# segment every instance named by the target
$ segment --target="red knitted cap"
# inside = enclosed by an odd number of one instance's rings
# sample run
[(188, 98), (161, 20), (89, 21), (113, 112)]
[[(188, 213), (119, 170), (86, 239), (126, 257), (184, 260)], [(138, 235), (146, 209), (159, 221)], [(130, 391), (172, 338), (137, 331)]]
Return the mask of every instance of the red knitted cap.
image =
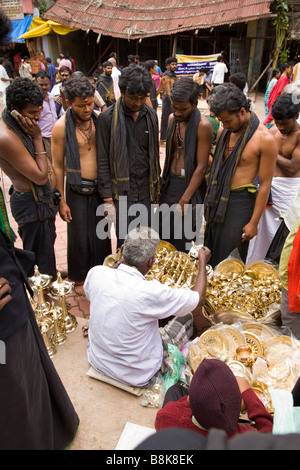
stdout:
[(229, 433), (234, 432), (236, 428), (240, 414), (242, 397), (235, 377), (232, 371), (225, 363), (220, 360), (214, 359), (204, 359), (197, 368), (190, 385), (189, 392), (190, 405), (194, 416), (199, 424), (203, 427), (208, 430), (212, 428), (222, 429)]

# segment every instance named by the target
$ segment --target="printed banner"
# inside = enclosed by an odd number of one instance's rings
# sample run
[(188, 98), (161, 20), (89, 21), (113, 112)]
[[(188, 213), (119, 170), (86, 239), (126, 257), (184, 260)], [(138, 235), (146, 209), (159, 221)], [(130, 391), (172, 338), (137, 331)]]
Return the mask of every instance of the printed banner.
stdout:
[(213, 69), (217, 62), (217, 58), (222, 54), (219, 53), (203, 56), (179, 55), (176, 55), (178, 62), (176, 73), (178, 77), (188, 76), (192, 76), (199, 71), (200, 68), (205, 67), (209, 67), (212, 73)]

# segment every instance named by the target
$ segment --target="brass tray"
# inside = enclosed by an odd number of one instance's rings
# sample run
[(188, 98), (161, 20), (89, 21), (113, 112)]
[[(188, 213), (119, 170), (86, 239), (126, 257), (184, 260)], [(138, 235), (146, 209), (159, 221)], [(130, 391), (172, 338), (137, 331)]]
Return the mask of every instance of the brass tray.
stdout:
[(253, 316), (250, 314), (246, 312), (236, 309), (228, 307), (215, 311), (214, 315), (214, 319), (216, 323), (232, 324), (236, 322), (237, 321), (253, 321)]
[(250, 276), (252, 272), (253, 274), (257, 280), (272, 279), (278, 279), (278, 271), (271, 265), (267, 263), (263, 262), (255, 262), (246, 267), (245, 273), (249, 274)]
[(210, 356), (219, 358), (227, 354), (229, 348), (229, 344), (228, 340), (225, 335), (224, 335), (218, 331), (213, 329), (209, 329), (200, 336), (198, 343), (198, 347), (206, 354), (208, 353)]
[(227, 326), (225, 326), (223, 330), (222, 328), (222, 334), (226, 334), (224, 335), (228, 336), (229, 340), (234, 348), (234, 350), (240, 345), (245, 343), (245, 338), (242, 332), (233, 327)]
[(276, 335), (273, 332), (269, 327), (265, 325), (260, 323), (253, 322), (251, 323), (246, 323), (242, 324), (242, 329), (247, 332), (252, 333), (260, 339), (260, 340), (265, 341), (270, 339)]
[(264, 350), (263, 346), (258, 337), (254, 334), (250, 332), (246, 331), (244, 331), (244, 334), (246, 339), (246, 343), (250, 345), (252, 349), (257, 356), (263, 356), (264, 354)]
[(218, 264), (214, 271), (216, 273), (224, 275), (240, 274), (244, 271), (245, 267), (244, 263), (240, 260), (236, 259), (227, 259), (229, 260), (225, 260)]
[(265, 357), (271, 361), (272, 363), (276, 363), (284, 361), (291, 357), (293, 346), (291, 338), (287, 336), (281, 335), (283, 336), (275, 336), (264, 343)]

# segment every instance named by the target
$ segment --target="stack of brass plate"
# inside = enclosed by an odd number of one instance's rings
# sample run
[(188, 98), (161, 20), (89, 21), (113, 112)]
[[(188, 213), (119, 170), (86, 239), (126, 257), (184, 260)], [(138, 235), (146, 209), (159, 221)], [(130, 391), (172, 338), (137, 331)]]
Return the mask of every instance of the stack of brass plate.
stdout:
[(258, 280), (277, 279), (278, 277), (278, 273), (276, 269), (271, 265), (269, 263), (263, 262), (256, 262), (247, 266), (245, 273), (246, 274), (253, 278)]
[(252, 349), (256, 356), (263, 356), (264, 354), (264, 350), (263, 345), (259, 338), (254, 334), (250, 332), (246, 331), (244, 331), (244, 334), (246, 339), (246, 343), (251, 346)]
[(266, 325), (257, 322), (253, 322), (251, 323), (243, 323), (242, 325), (242, 329), (246, 332), (248, 332), (254, 334), (260, 341), (264, 342), (271, 338), (275, 336), (275, 334), (271, 328)]
[(234, 277), (239, 275), (243, 273), (245, 267), (244, 263), (240, 260), (232, 258), (233, 259), (227, 259), (223, 261), (217, 265), (214, 271), (216, 273), (228, 277), (226, 276)]
[[(279, 279), (277, 270), (272, 266), (267, 263), (262, 262), (252, 264), (246, 268), (242, 261), (235, 259), (228, 259), (219, 264), (215, 269), (214, 274), (208, 281), (207, 286), (207, 300), (210, 306), (209, 313), (204, 306), (207, 316), (213, 315), (212, 324), (220, 322), (220, 317), (224, 317), (227, 322), (238, 320), (237, 317), (240, 316), (240, 321), (250, 320), (249, 315), (251, 316), (252, 320), (261, 321), (268, 315), (270, 315), (270, 311), (275, 306), (279, 306), (281, 299), (281, 283)], [(274, 308), (274, 318), (267, 317), (275, 322), (278, 317), (277, 310), (279, 309)], [(230, 315), (230, 308), (233, 313)], [(226, 312), (225, 316), (222, 312)]]

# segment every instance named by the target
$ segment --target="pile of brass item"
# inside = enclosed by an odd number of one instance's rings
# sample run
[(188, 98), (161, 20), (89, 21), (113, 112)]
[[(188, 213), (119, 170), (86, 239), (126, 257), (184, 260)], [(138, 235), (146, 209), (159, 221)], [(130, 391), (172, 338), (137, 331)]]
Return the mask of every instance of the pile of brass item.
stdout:
[[(191, 288), (194, 286), (196, 277), (198, 272), (198, 264), (197, 260), (186, 253), (177, 251), (175, 247), (168, 242), (161, 240), (156, 253), (156, 260), (151, 269), (144, 277), (148, 280), (157, 279), (161, 284), (166, 284), (172, 287), (186, 287)], [(107, 256), (103, 263), (105, 266), (112, 267), (115, 262), (120, 259), (121, 255), (120, 251), (116, 251), (118, 253)], [(208, 277), (212, 272), (212, 267), (207, 265), (207, 271)]]
[(212, 277), (208, 280), (207, 289), (207, 299), (205, 307), (206, 313), (212, 324), (221, 320), (214, 321), (214, 316), (216, 312), (228, 312), (231, 310), (236, 317), (244, 318), (246, 320), (252, 318), (259, 321), (265, 318), (274, 306), (276, 313), (281, 300), (281, 283), (276, 269), (271, 265), (265, 262), (260, 262), (254, 263), (246, 267), (242, 261), (235, 259), (228, 259), (219, 264), (215, 269)]
[(268, 391), (269, 387), (276, 389), (292, 390), (299, 376), (300, 368), (300, 342), (294, 338), (280, 334), (278, 328), (272, 327), (252, 321), (228, 325), (220, 324), (211, 327), (190, 344), (187, 360), (187, 365), (192, 376), (204, 358), (208, 359), (213, 358), (226, 362), (234, 374), (246, 378), (251, 386), (270, 412), (273, 411), (270, 395)]
[[(231, 322), (235, 322), (235, 318), (247, 320), (263, 320), (267, 314), (271, 312), (274, 306), (274, 318), (278, 312), (276, 306), (280, 305), (281, 297), (281, 283), (279, 279), (277, 270), (271, 265), (265, 262), (258, 262), (246, 267), (244, 263), (240, 260), (232, 258), (222, 262), (214, 269), (207, 264), (207, 285), (206, 300), (203, 313), (213, 325), (221, 321), (217, 316), (231, 316)], [(197, 257), (198, 247), (193, 244), (189, 254), (177, 251), (175, 247), (166, 241), (161, 240), (156, 255), (156, 260), (150, 271), (145, 276), (147, 280), (156, 280), (171, 287), (182, 287), (193, 288), (199, 270)], [(119, 251), (115, 254), (110, 255), (104, 260), (104, 265), (110, 267), (122, 256)]]
[[(74, 287), (74, 283), (63, 279), (58, 271), (56, 282), (51, 282), (53, 277), (39, 272), (38, 266), (35, 266), (33, 276), (29, 278), (30, 285), (34, 294), (34, 298), (29, 297), (32, 307), (35, 313), (36, 319), (45, 343), (49, 356), (53, 357), (57, 351), (56, 347), (66, 342), (67, 334), (75, 330), (77, 326), (77, 321), (75, 316), (70, 314), (67, 309), (66, 296), (71, 293)], [(47, 289), (51, 296), (59, 300), (59, 306), (55, 305), (53, 300), (51, 303), (46, 301), (44, 293)]]

